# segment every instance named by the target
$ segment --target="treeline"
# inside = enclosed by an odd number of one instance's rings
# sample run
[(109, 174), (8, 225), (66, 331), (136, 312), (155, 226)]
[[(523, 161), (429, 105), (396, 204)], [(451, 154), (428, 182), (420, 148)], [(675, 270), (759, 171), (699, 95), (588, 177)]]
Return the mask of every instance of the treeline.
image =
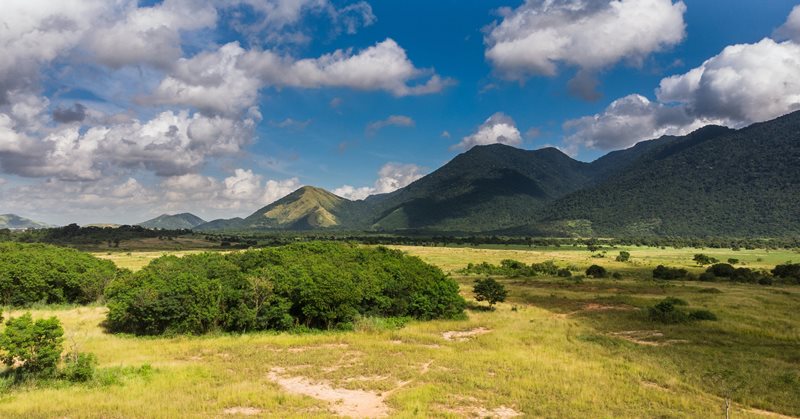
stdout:
[(106, 285), (119, 276), (125, 275), (125, 271), (119, 271), (112, 262), (98, 259), (88, 254), (75, 250), (44, 244), (0, 243), (0, 303), (4, 305), (25, 306), (36, 303), (57, 304), (69, 303), (84, 304), (96, 301), (103, 295)]
[(800, 264), (789, 263), (778, 265), (770, 271), (762, 270), (756, 270), (744, 267), (736, 267), (730, 263), (714, 263), (699, 275), (695, 275), (682, 268), (675, 268), (659, 265), (653, 271), (653, 278), (665, 280), (683, 280), (714, 281), (727, 280), (732, 282), (749, 283), (763, 285), (771, 285), (776, 282), (794, 285), (800, 285)]
[(381, 247), (369, 248), (352, 244), (325, 242), (312, 242), (229, 254), (207, 253), (182, 257), (165, 256), (155, 260), (140, 271), (113, 281), (106, 292), (109, 310), (107, 325), (111, 331), (147, 335), (189, 333), (200, 334), (215, 330), (237, 332), (257, 330), (283, 330), (297, 328), (350, 328), (358, 316), (409, 317), (419, 319), (450, 318), (462, 316), (465, 302), (458, 292), (458, 284), (437, 268), (402, 252)]
[(64, 245), (108, 245), (108, 247), (119, 247), (120, 241), (147, 238), (156, 238), (173, 239), (182, 235), (191, 234), (191, 230), (153, 230), (138, 226), (125, 225), (116, 227), (100, 227), (96, 226), (82, 227), (74, 223), (63, 227), (21, 231), (0, 230), (0, 241), (14, 241), (26, 243), (46, 243)]

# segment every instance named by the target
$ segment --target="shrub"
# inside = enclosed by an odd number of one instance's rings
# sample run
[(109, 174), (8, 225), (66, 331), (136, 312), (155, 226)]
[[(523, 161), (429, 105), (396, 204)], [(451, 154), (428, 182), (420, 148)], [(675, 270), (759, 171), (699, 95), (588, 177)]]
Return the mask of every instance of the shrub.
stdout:
[(694, 261), (699, 265), (705, 265), (717, 263), (718, 261), (717, 259), (701, 253), (702, 254), (695, 254), (693, 258), (693, 262)]
[(557, 276), (559, 277), (568, 278), (572, 276), (571, 270), (563, 268), (557, 271)]
[(784, 279), (788, 280), (797, 284), (800, 284), (800, 264), (793, 264), (788, 262), (782, 265), (778, 265), (770, 272), (775, 276)]
[(663, 301), (668, 302), (674, 305), (675, 306), (686, 306), (689, 304), (684, 300), (679, 298), (673, 297), (666, 297)]
[(507, 291), (504, 286), (492, 278), (487, 278), (482, 280), (476, 280), (473, 289), (474, 294), (477, 301), (487, 301), (492, 308), (495, 303), (505, 301), (507, 295)]
[(648, 309), (648, 314), (651, 321), (655, 321), (667, 324), (676, 324), (685, 322), (689, 319), (686, 313), (680, 310), (676, 309), (675, 304), (669, 301), (665, 300), (653, 306)]
[(759, 278), (758, 283), (760, 285), (773, 285), (773, 279), (767, 276), (761, 276), (763, 277)]
[(622, 274), (618, 272), (614, 272), (612, 275), (612, 278), (615, 279), (622, 279), (623, 277), (623, 275)]
[(713, 274), (708, 272), (703, 272), (698, 278), (699, 281), (708, 282), (716, 280), (716, 278)]
[(694, 310), (689, 313), (688, 317), (690, 320), (703, 321), (714, 321), (718, 320), (715, 314), (707, 310)]
[(65, 367), (62, 373), (65, 379), (74, 382), (83, 382), (90, 381), (94, 376), (97, 363), (96, 355), (89, 353), (76, 353), (78, 352), (68, 354), (65, 359)]
[(725, 263), (718, 263), (709, 267), (706, 272), (710, 273), (717, 277), (725, 277), (729, 278), (735, 273), (735, 269), (732, 265)]
[(461, 317), (466, 303), (458, 292), (458, 284), (435, 267), (399, 251), (381, 247), (373, 248), (341, 243), (311, 242), (259, 250), (251, 250), (223, 255), (215, 253), (186, 256), (182, 258), (167, 256), (155, 260), (139, 272), (112, 282), (107, 289), (108, 308), (107, 326), (111, 331), (144, 334), (184, 333), (199, 334), (213, 330), (234, 331), (295, 329), (299, 326), (307, 328), (334, 328), (344, 325), (351, 328), (359, 316), (378, 317), (409, 317), (422, 320)]
[(685, 269), (675, 268), (666, 267), (662, 265), (658, 265), (653, 271), (653, 278), (660, 279), (669, 280), (673, 280), (677, 279), (684, 278), (689, 274)]
[(605, 278), (607, 275), (607, 270), (601, 266), (597, 265), (592, 265), (586, 270), (585, 274), (592, 277), (597, 278)]
[(623, 262), (629, 261), (630, 257), (630, 253), (626, 251), (620, 251), (618, 256), (616, 257), (616, 261)]
[(41, 302), (51, 304), (73, 303), (82, 304), (93, 302), (103, 295), (105, 285), (119, 274), (113, 263), (76, 250), (41, 244), (0, 243), (0, 305), (25, 306)]
[(739, 259), (733, 258), (729, 258), (727, 261), (728, 263), (732, 265), (739, 264)]
[(62, 350), (63, 336), (63, 329), (57, 318), (43, 319), (34, 321), (29, 312), (17, 318), (11, 318), (6, 323), (6, 327), (0, 335), (0, 348), (2, 352), (0, 358), (14, 373), (22, 376), (45, 377), (53, 376), (56, 371)]

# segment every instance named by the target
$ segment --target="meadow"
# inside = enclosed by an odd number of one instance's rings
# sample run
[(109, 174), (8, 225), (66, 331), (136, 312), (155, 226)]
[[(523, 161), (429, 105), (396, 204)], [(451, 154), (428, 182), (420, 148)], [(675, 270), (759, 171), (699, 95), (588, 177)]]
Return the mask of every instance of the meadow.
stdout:
[[(375, 318), (360, 319), (354, 331), (324, 331), (299, 334), (285, 333), (214, 334), (196, 337), (137, 337), (105, 333), (101, 325), (107, 310), (104, 306), (36, 307), (30, 310), (36, 318), (56, 316), (64, 323), (68, 346), (95, 353), (101, 362), (98, 378), (88, 384), (43, 383), (3, 387), (0, 397), (0, 417), (328, 417), (333, 416), (470, 417), (725, 417), (725, 398), (732, 399), (732, 417), (800, 417), (800, 286), (765, 286), (725, 282), (653, 281), (650, 272), (659, 264), (685, 268), (697, 274), (703, 270), (691, 261), (696, 252), (722, 259), (736, 258), (747, 267), (768, 269), (787, 261), (800, 259), (796, 252), (763, 250), (624, 248), (589, 253), (585, 248), (397, 247), (443, 269), (454, 277), (473, 306), (465, 320), (413, 322), (401, 326)], [(476, 276), (463, 276), (458, 271), (469, 263), (496, 262), (509, 258), (528, 263), (548, 261), (582, 270), (593, 263), (622, 274), (622, 279), (496, 278), (509, 289), (509, 299), (490, 312), (472, 300), (471, 288)], [(713, 311), (720, 320), (671, 325), (652, 323), (646, 316), (647, 307), (668, 296), (686, 300), (690, 307)], [(165, 251), (143, 252), (97, 252), (122, 267), (136, 270)], [(621, 249), (631, 252), (630, 262), (618, 262), (613, 259)], [(22, 312), (5, 308), (5, 318)]]

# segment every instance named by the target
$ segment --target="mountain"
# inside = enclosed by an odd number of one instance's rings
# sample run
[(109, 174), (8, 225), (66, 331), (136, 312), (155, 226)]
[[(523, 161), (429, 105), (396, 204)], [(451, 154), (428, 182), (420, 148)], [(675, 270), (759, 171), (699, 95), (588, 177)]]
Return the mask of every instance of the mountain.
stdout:
[(350, 227), (359, 224), (359, 216), (365, 207), (364, 203), (351, 201), (333, 194), (323, 189), (310, 186), (304, 186), (281, 199), (260, 209), (240, 222), (238, 228), (245, 229), (272, 230), (276, 229), (289, 230), (307, 230)]
[(463, 231), (484, 231), (519, 225), (524, 222), (533, 221), (537, 213), (546, 203), (578, 189), (592, 181), (591, 165), (572, 159), (555, 148), (547, 148), (533, 151), (523, 150), (500, 144), (475, 147), (458, 156), (439, 169), (402, 189), (386, 195), (368, 198), (366, 202), (374, 216), (371, 228), (382, 230), (417, 229)]
[(640, 155), (623, 170), (618, 170), (596, 185), (573, 193), (550, 203), (540, 218), (542, 222), (583, 220), (591, 225), (592, 234), (616, 235), (736, 236), (740, 237), (800, 235), (800, 111), (739, 130), (710, 126), (655, 146)]
[(242, 224), (244, 220), (240, 217), (236, 217), (231, 219), (219, 219), (213, 220), (203, 224), (197, 226), (192, 230), (199, 231), (210, 231), (233, 230), (237, 230), (242, 229)]
[(506, 234), (604, 236), (674, 235), (687, 237), (710, 236), (784, 236), (800, 234), (800, 116), (800, 111), (773, 120), (737, 130), (710, 125), (684, 136), (667, 136), (639, 143), (628, 149), (612, 152), (590, 163), (579, 162), (553, 148), (530, 151), (499, 144), (473, 147), (430, 174), (393, 193), (371, 196), (361, 201), (351, 201), (314, 187), (304, 187), (242, 219), (220, 220), (199, 226), (197, 230), (307, 230), (328, 229), (402, 232)]
[(150, 220), (143, 222), (137, 225), (150, 229), (162, 229), (167, 230), (192, 229), (198, 226), (206, 223), (204, 220), (190, 213), (181, 213), (172, 215), (164, 214)]
[(13, 214), (4, 214), (0, 216), (0, 229), (10, 229), (14, 230), (23, 229), (39, 229), (52, 227), (48, 224), (32, 220)]

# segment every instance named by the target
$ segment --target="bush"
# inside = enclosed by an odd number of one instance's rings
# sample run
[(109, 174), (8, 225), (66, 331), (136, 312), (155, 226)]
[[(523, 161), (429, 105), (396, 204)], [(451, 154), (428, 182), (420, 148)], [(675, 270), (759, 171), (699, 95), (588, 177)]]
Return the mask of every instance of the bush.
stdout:
[(688, 273), (685, 269), (676, 268), (672, 268), (666, 267), (662, 265), (658, 265), (653, 271), (653, 278), (657, 279), (672, 280), (679, 279), (687, 277)]
[(614, 272), (612, 275), (612, 278), (615, 279), (622, 279), (623, 277), (623, 275), (622, 274), (618, 272)]
[(718, 320), (715, 314), (707, 310), (694, 310), (689, 313), (688, 317), (690, 320), (703, 321), (714, 321)]
[(727, 261), (728, 263), (732, 265), (739, 264), (739, 259), (733, 258), (729, 258)]
[(321, 242), (308, 242), (267, 249), (245, 251), (224, 255), (213, 253), (186, 256), (182, 258), (167, 256), (155, 260), (139, 272), (112, 282), (107, 289), (108, 308), (107, 326), (111, 331), (150, 335), (182, 333), (199, 334), (214, 330), (243, 332), (253, 330), (282, 330), (298, 328), (334, 328), (344, 324), (351, 327), (360, 316), (375, 317), (409, 317), (422, 320), (461, 317), (466, 303), (458, 292), (458, 284), (443, 274), (441, 270), (416, 258), (383, 247), (371, 248), (349, 244)]
[(686, 313), (676, 308), (674, 303), (666, 300), (664, 300), (653, 306), (648, 308), (648, 314), (651, 321), (655, 321), (666, 324), (676, 324), (685, 322), (689, 319)]
[(630, 257), (630, 253), (626, 251), (620, 251), (618, 256), (616, 257), (616, 261), (623, 262), (629, 261)]
[(716, 278), (713, 274), (708, 272), (703, 272), (698, 278), (699, 281), (708, 282), (717, 280), (716, 279)]
[(62, 374), (67, 381), (78, 382), (86, 382), (91, 380), (94, 376), (97, 364), (97, 360), (95, 355), (90, 353), (69, 353), (65, 359), (65, 367)]
[(28, 306), (35, 303), (59, 304), (68, 303), (86, 304), (97, 300), (102, 296), (105, 285), (119, 274), (113, 263), (76, 250), (41, 244), (0, 243), (0, 303), (4, 305), (21, 306)]
[(34, 321), (29, 312), (17, 318), (11, 318), (6, 323), (6, 327), (0, 335), (0, 360), (16, 374), (20, 376), (43, 377), (49, 377), (55, 375), (62, 350), (63, 336), (63, 329), (57, 318), (43, 319)]
[(572, 275), (571, 271), (568, 269), (562, 268), (557, 271), (557, 275), (558, 277), (567, 278), (571, 277)]
[(699, 265), (705, 265), (717, 263), (718, 261), (716, 258), (710, 257), (704, 254), (695, 254), (693, 258), (693, 262), (694, 261)]
[(507, 295), (507, 291), (504, 286), (492, 278), (488, 278), (481, 280), (476, 280), (473, 289), (474, 294), (477, 301), (488, 301), (490, 308), (496, 303), (505, 301)]
[(712, 274), (716, 277), (725, 277), (729, 278), (735, 273), (735, 269), (732, 265), (725, 263), (718, 263), (709, 267), (706, 271), (707, 272)]
[(796, 284), (800, 284), (800, 264), (793, 264), (788, 262), (782, 265), (777, 265), (771, 272), (774, 276), (783, 279), (788, 280)]
[(586, 270), (585, 274), (592, 277), (597, 278), (605, 278), (607, 275), (607, 270), (601, 266), (597, 265), (592, 265)]
[(767, 276), (763, 276), (758, 280), (758, 284), (761, 285), (765, 285), (770, 286), (768, 285), (773, 285), (773, 279)]
[(679, 298), (673, 297), (667, 297), (661, 301), (667, 302), (672, 304), (675, 306), (686, 306), (689, 304), (684, 300)]

